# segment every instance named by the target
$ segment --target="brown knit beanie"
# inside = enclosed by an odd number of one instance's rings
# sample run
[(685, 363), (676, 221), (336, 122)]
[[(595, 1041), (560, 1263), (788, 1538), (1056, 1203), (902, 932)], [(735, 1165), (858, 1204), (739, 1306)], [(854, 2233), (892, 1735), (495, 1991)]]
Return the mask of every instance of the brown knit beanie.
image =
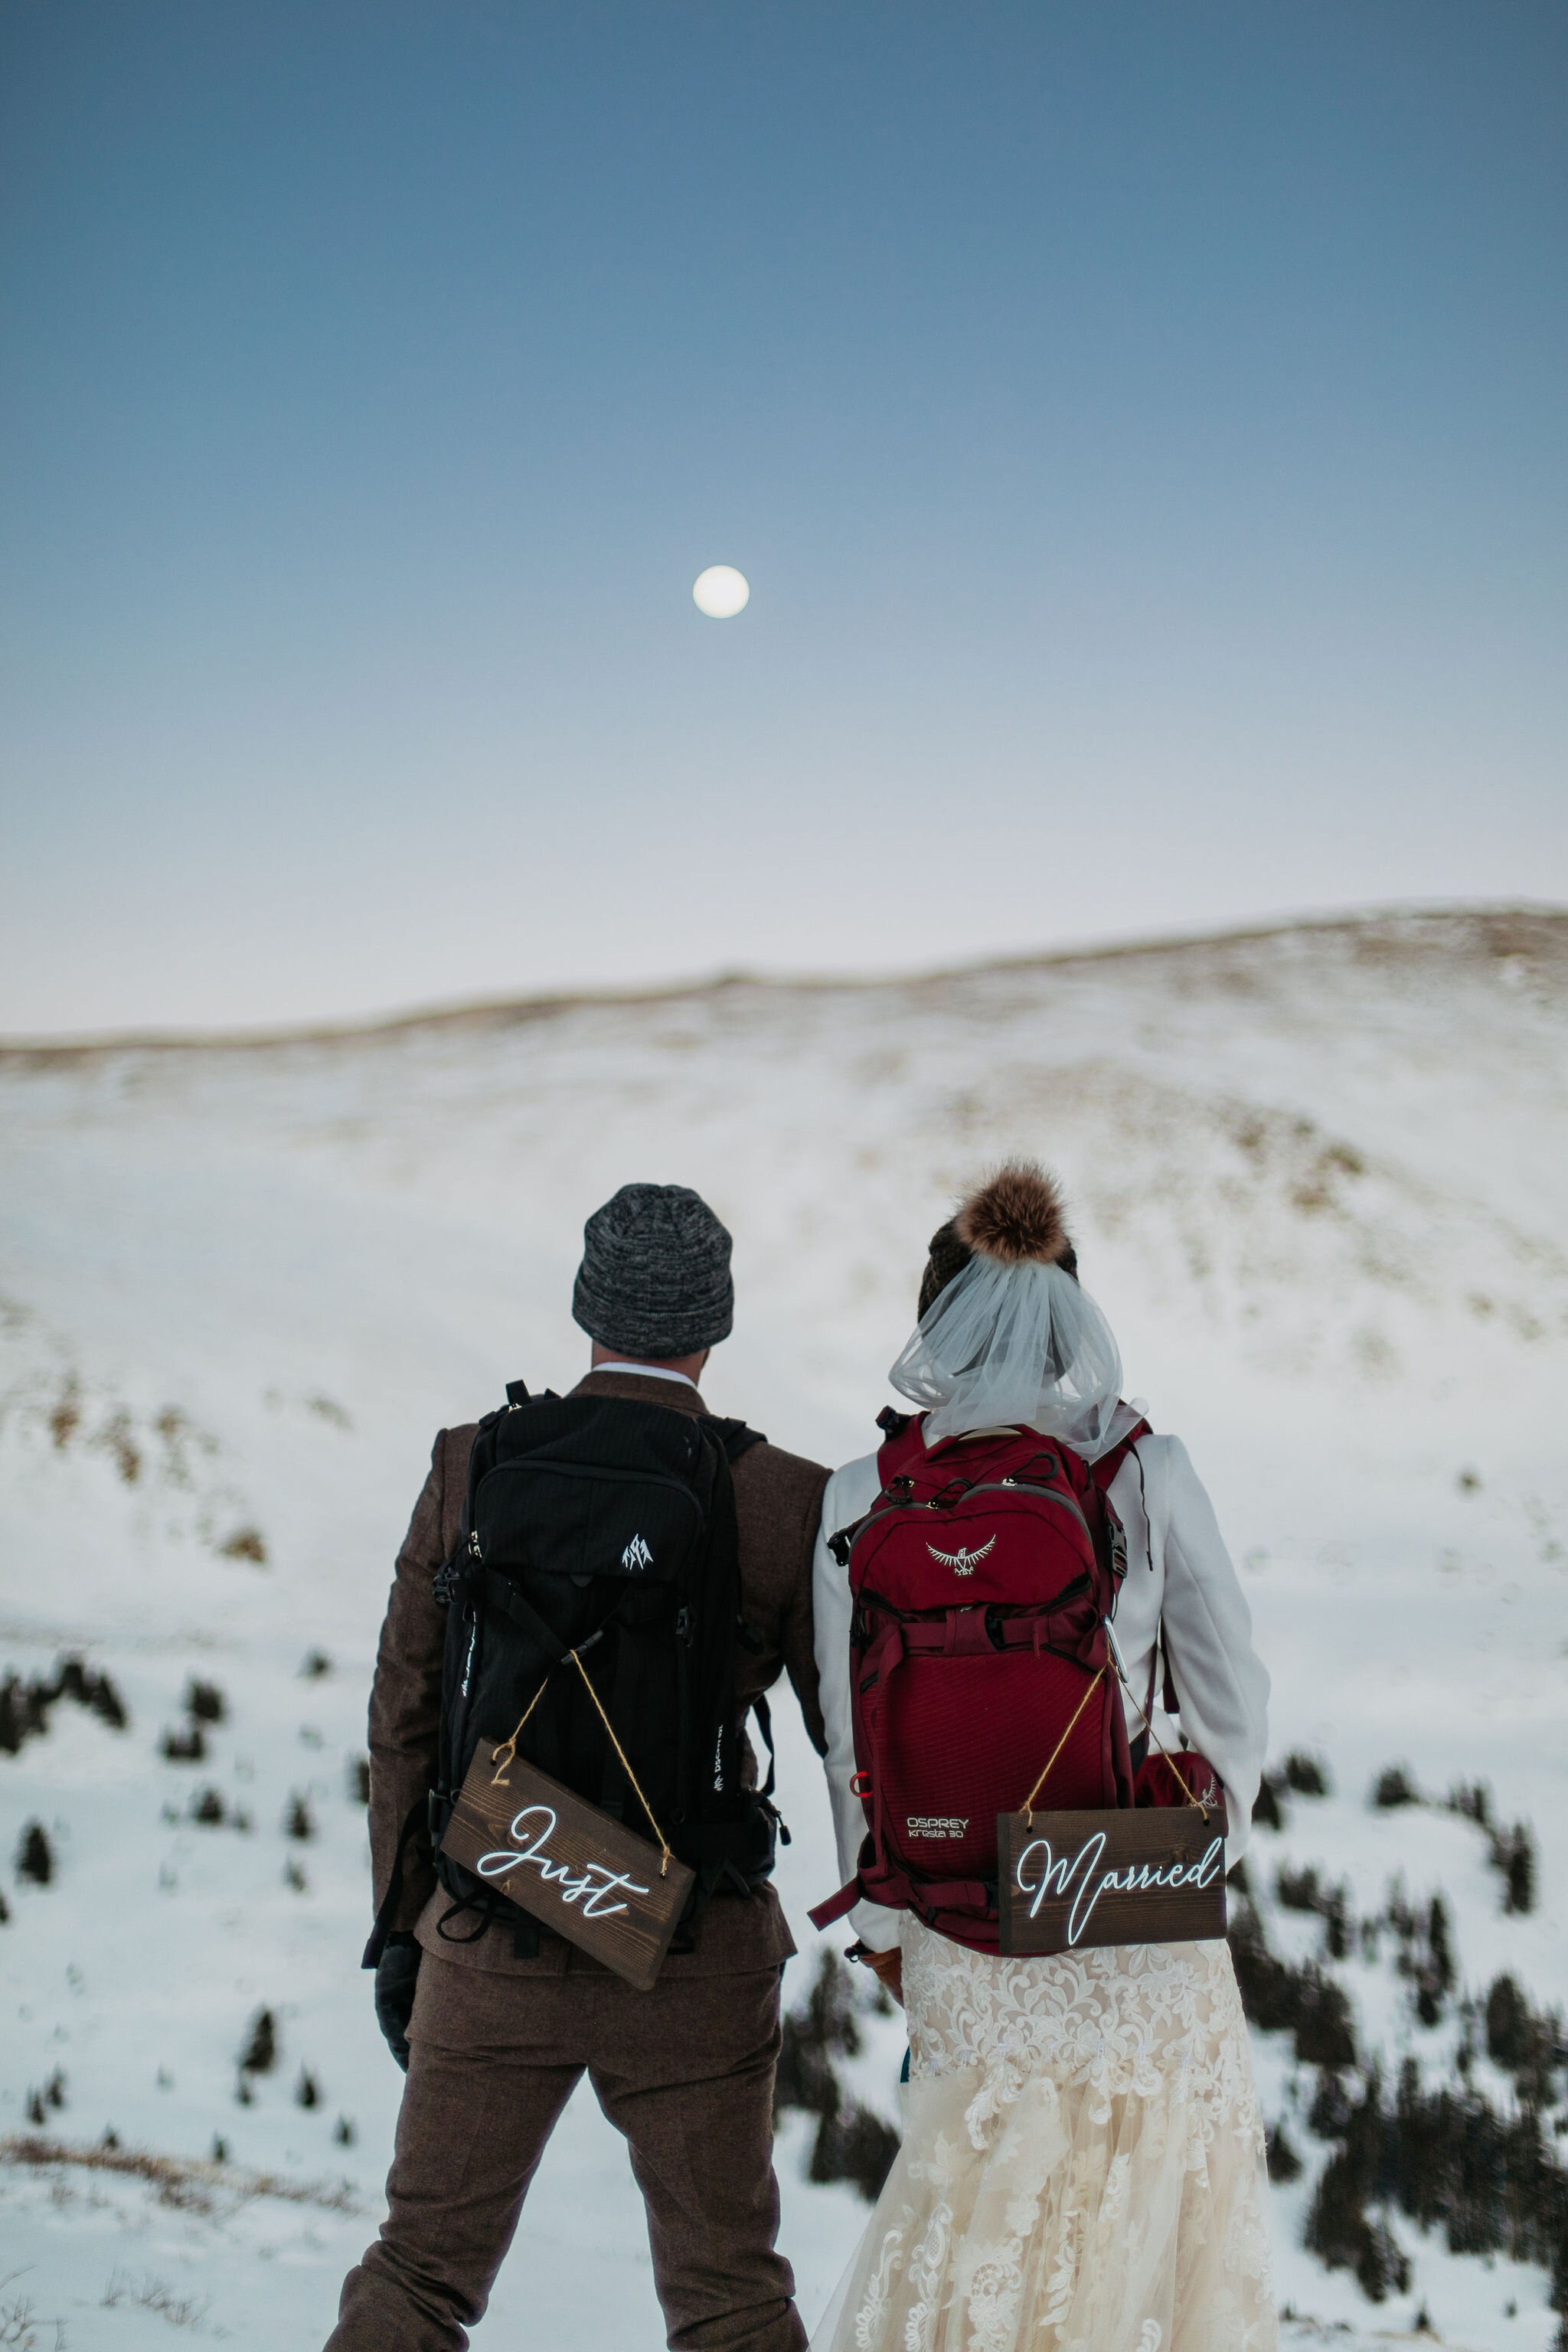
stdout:
[(920, 1288), (918, 1312), (921, 1318), (976, 1253), (1006, 1264), (1031, 1260), (1058, 1264), (1077, 1280), (1078, 1261), (1067, 1230), (1059, 1186), (1036, 1161), (1011, 1160), (967, 1197), (955, 1214), (932, 1235)]

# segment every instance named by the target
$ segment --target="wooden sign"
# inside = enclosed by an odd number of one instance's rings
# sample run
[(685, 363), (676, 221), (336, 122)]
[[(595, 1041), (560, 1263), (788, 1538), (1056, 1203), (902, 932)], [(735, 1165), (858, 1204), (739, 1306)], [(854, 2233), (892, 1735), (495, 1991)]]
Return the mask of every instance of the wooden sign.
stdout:
[(1004, 1956), (1032, 1956), (1123, 1944), (1182, 1942), (1222, 1937), (1226, 1929), (1224, 1842), (1227, 1825), (1223, 1805), (1195, 1806), (1002, 1814), (997, 1817), (999, 1942)]
[(486, 1740), (476, 1753), (441, 1843), (441, 1850), (546, 1926), (586, 1951), (641, 1991), (653, 1988), (694, 1879), (694, 1872), (672, 1858), (662, 1876), (660, 1849), (521, 1759), (508, 1762), (499, 1781), (493, 1759), (498, 1751)]

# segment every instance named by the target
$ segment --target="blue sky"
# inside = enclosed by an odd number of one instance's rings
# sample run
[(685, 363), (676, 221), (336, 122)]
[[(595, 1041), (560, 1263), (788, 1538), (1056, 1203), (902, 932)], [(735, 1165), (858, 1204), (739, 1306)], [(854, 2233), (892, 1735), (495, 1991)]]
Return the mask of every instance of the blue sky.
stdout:
[[(1567, 897), (1568, 16), (1560, 5), (1035, 0), (1023, 5), (449, 0), (0, 3), (0, 1031), (256, 1023), (718, 969), (900, 968), (1402, 898)], [(689, 584), (712, 562), (743, 569), (753, 600), (732, 623), (697, 614)]]

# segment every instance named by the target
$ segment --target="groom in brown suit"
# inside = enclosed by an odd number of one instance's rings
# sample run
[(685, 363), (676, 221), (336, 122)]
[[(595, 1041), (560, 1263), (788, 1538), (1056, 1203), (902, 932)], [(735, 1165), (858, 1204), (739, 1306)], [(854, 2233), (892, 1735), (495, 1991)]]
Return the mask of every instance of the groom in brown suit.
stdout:
[[(551, 2132), (584, 2072), (605, 2115), (624, 2136), (646, 2205), (656, 2284), (672, 2347), (685, 2352), (795, 2352), (805, 2344), (790, 2266), (774, 2250), (780, 2206), (772, 2164), (772, 2103), (782, 1966), (795, 1948), (772, 1885), (713, 1895), (649, 1992), (637, 1991), (579, 1949), (542, 1928), (531, 1958), (499, 1926), (469, 1944), (439, 1940), (435, 1928), (450, 1899), (437, 1885), (428, 1842), (413, 1843), (377, 1969), (377, 2015), (407, 2074), (381, 2237), (346, 2278), (328, 2352), (457, 2352), (481, 2315)], [(731, 1329), (731, 1236), (698, 1195), (679, 1186), (627, 1185), (588, 1221), (573, 1313), (593, 1341), (592, 1370), (573, 1394), (626, 1399), (692, 1416), (706, 1411), (697, 1383), (710, 1349)], [(378, 1906), (394, 1883), (401, 1831), (436, 1780), (445, 1626), (432, 1579), (458, 1549), (473, 1423), (438, 1433), (429, 1472), (396, 1564), (370, 1706), (371, 1838)], [(813, 1649), (810, 1571), (826, 1470), (760, 1442), (733, 1465), (745, 1646), (736, 1648), (735, 1700), (739, 1716), (787, 1669), (814, 1745), (825, 1748)]]

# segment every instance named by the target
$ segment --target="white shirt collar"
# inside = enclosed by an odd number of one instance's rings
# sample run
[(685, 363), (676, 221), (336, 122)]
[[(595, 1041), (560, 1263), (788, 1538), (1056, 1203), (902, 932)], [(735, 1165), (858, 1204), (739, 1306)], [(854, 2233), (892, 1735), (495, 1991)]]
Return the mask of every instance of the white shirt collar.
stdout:
[(592, 1367), (593, 1373), (614, 1373), (679, 1382), (697, 1391), (697, 1383), (687, 1375), (671, 1369), (628, 1361), (600, 1362)]

